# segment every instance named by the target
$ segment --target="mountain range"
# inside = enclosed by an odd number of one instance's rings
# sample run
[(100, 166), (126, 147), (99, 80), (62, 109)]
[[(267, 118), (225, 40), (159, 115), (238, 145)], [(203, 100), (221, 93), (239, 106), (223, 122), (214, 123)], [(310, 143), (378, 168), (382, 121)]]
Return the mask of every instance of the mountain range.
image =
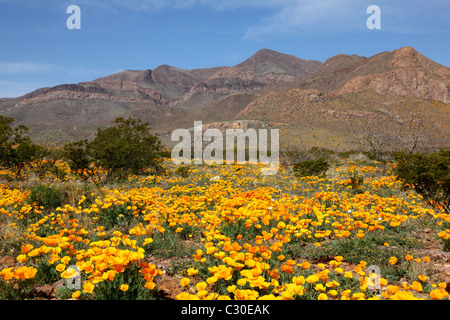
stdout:
[(150, 123), (151, 127), (166, 143), (170, 144), (170, 132), (175, 129), (192, 127), (194, 121), (202, 120), (206, 127), (231, 128), (258, 128), (273, 127), (280, 128), (281, 143), (300, 143), (340, 150), (354, 148), (349, 127), (372, 127), (373, 131), (386, 132), (393, 135), (411, 133), (418, 130), (420, 121), (422, 133), (431, 139), (435, 146), (450, 147), (450, 69), (429, 59), (411, 47), (403, 47), (391, 52), (387, 51), (368, 57), (340, 54), (330, 58), (324, 62), (302, 59), (267, 49), (262, 49), (243, 62), (233, 66), (186, 70), (166, 65), (162, 65), (153, 70), (127, 70), (91, 81), (39, 89), (17, 98), (0, 99), (0, 114), (14, 118), (17, 124), (24, 124), (30, 128), (33, 139), (39, 142), (53, 141), (61, 143), (92, 136), (98, 127), (108, 126), (117, 117), (135, 117)]

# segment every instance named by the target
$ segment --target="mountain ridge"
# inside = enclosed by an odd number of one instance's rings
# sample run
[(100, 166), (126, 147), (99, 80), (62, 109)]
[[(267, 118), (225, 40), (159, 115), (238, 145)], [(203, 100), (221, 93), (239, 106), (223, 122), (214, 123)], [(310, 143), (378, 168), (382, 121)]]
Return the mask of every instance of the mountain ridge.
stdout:
[[(320, 127), (327, 128), (326, 122), (329, 116), (367, 114), (358, 99), (364, 100), (368, 92), (381, 101), (384, 106), (372, 107), (372, 112), (385, 109), (403, 100), (410, 102), (412, 98), (417, 98), (416, 104), (440, 102), (447, 106), (450, 102), (450, 69), (427, 58), (413, 48), (406, 46), (393, 51), (384, 51), (369, 57), (356, 55), (338, 54), (322, 62), (315, 60), (307, 60), (268, 49), (262, 49), (237, 65), (195, 69), (182, 69), (167, 65), (161, 65), (152, 70), (126, 70), (90, 81), (39, 89), (17, 98), (0, 99), (0, 114), (13, 117), (17, 124), (25, 124), (35, 132), (54, 129), (63, 130), (76, 137), (89, 136), (99, 126), (108, 126), (115, 117), (136, 117), (148, 122), (158, 132), (166, 132), (179, 127), (189, 127), (194, 120), (206, 120), (210, 122), (245, 120), (267, 120), (299, 126), (308, 126), (307, 122), (302, 121), (295, 112), (315, 106), (308, 112), (316, 118), (320, 116), (322, 120), (310, 122)], [(345, 99), (353, 100), (347, 107), (342, 107), (347, 103)], [(353, 109), (349, 114), (344, 108)], [(323, 112), (316, 113), (319, 106)], [(303, 101), (301, 107), (297, 101)]]

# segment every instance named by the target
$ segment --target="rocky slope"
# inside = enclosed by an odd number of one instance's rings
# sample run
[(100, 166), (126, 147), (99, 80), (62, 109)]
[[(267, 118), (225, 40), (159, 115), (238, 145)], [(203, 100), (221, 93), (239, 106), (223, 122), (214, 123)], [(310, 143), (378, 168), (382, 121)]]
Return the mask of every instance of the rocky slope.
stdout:
[(380, 94), (390, 94), (407, 97), (416, 97), (442, 101), (450, 104), (450, 68), (439, 64), (429, 59), (411, 47), (403, 47), (391, 52), (383, 52), (368, 58), (354, 55), (338, 55), (327, 60), (322, 64), (318, 71), (302, 81), (299, 87), (327, 91), (333, 91), (337, 94), (343, 94), (371, 90)]
[(164, 65), (152, 70), (128, 70), (88, 82), (61, 85), (51, 88), (43, 88), (16, 99), (0, 99), (0, 113), (15, 118), (17, 123), (27, 125), (35, 132), (51, 129), (63, 130), (68, 134), (78, 137), (91, 135), (98, 126), (108, 126), (113, 118), (132, 116), (148, 121), (156, 132), (167, 133), (179, 127), (190, 128), (195, 120), (202, 120), (204, 124), (212, 123), (217, 127), (224, 127), (220, 123), (232, 121), (260, 121), (287, 124), (294, 135), (301, 128), (310, 128), (328, 132), (328, 136), (348, 136), (348, 122), (361, 123), (371, 119), (380, 125), (390, 124), (394, 131), (398, 129), (398, 125), (414, 118), (427, 120), (428, 133), (444, 145), (449, 143), (450, 69), (431, 60), (410, 47), (404, 47), (391, 52), (382, 52), (371, 57), (341, 54), (332, 57), (323, 62), (302, 59), (266, 49), (261, 50), (248, 59), (234, 66), (187, 70)]
[(202, 108), (223, 98), (238, 94), (248, 94), (269, 84), (295, 80), (318, 70), (321, 62), (305, 60), (269, 50), (263, 49), (247, 60), (235, 66), (203, 69), (185, 70), (166, 65), (161, 66), (153, 70), (127, 70), (89, 82), (61, 85), (50, 88), (43, 88), (16, 99), (0, 99), (0, 113), (16, 118), (17, 123), (24, 124), (35, 130), (54, 128), (72, 129), (76, 131), (93, 130), (97, 126), (105, 126), (117, 116), (132, 116), (141, 118), (156, 126), (162, 123), (171, 122), (176, 118), (185, 116), (186, 111)]

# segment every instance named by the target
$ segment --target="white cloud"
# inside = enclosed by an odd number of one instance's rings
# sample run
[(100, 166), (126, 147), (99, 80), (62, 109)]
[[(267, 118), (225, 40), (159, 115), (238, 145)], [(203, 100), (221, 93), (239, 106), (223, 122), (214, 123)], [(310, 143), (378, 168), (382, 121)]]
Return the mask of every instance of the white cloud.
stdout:
[(369, 5), (378, 5), (381, 9), (381, 18), (383, 31), (394, 33), (419, 33), (435, 32), (440, 26), (433, 26), (438, 22), (448, 26), (450, 15), (450, 2), (446, 0), (430, 0), (426, 2), (421, 0), (339, 0), (297, 0), (293, 1), (284, 1), (282, 5), (275, 10), (274, 14), (265, 18), (260, 24), (249, 27), (245, 32), (244, 39), (256, 39), (263, 36), (274, 34), (309, 32), (319, 33), (323, 32), (328, 34), (343, 31), (360, 32), (366, 30), (366, 22), (370, 15), (366, 11)]
[(258, 38), (262, 36), (273, 34), (288, 33), (308, 32), (312, 31), (316, 32), (324, 31), (328, 33), (340, 30), (350, 29), (358, 24), (365, 25), (359, 22), (365, 22), (365, 11), (366, 7), (358, 0), (337, 1), (333, 0), (298, 0), (290, 3), (271, 16), (266, 18), (260, 25), (249, 27), (246, 31), (244, 37), (248, 39)]
[[(366, 10), (368, 6), (374, 4), (381, 7), (382, 15), (382, 22), (387, 28), (382, 31), (397, 33), (423, 31), (434, 31), (447, 25), (450, 18), (450, 1), (446, 0), (340, 0), (63, 0), (0, 0), (0, 3), (7, 3), (25, 6), (45, 6), (55, 8), (72, 4), (105, 10), (112, 10), (118, 12), (129, 10), (137, 12), (156, 12), (160, 10), (179, 10), (200, 7), (208, 7), (218, 11), (224, 11), (237, 10), (245, 8), (266, 9), (260, 13), (269, 12), (266, 16), (259, 21), (249, 19), (247, 28), (244, 32), (244, 37), (248, 39), (257, 38), (273, 34), (277, 34), (305, 32), (322, 32), (331, 33), (337, 31), (364, 31), (368, 16)], [(438, 22), (438, 26), (432, 26)]]
[[(366, 11), (367, 6), (371, 4), (371, 0), (77, 0), (80, 5), (100, 7), (106, 9), (125, 9), (144, 12), (168, 9), (179, 9), (193, 8), (202, 6), (211, 8), (218, 11), (226, 11), (252, 8), (257, 9), (269, 9), (271, 13), (260, 21), (248, 20), (249, 27), (245, 32), (244, 39), (256, 38), (270, 34), (276, 34), (294, 32), (316, 28), (336, 30), (336, 26), (345, 29), (356, 24), (355, 19), (359, 19), (360, 25), (365, 27)], [(382, 2), (387, 0), (376, 0)]]
[(22, 62), (15, 62), (11, 63), (0, 63), (0, 75), (13, 75), (31, 73), (43, 73), (47, 72), (51, 70), (51, 65), (47, 64), (38, 63)]
[(283, 7), (292, 2), (298, 2), (295, 0), (220, 0), (78, 0), (77, 3), (106, 8), (117, 7), (123, 7), (134, 10), (141, 11), (153, 11), (165, 8), (171, 8), (178, 9), (191, 8), (198, 5), (211, 7), (217, 10), (228, 10), (252, 7), (264, 8), (273, 7)]

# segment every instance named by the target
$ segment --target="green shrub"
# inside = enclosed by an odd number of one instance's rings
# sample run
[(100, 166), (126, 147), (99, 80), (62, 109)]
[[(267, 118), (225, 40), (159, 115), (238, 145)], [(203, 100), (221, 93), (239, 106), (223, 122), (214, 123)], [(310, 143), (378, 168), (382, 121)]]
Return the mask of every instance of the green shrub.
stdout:
[(64, 181), (67, 179), (67, 175), (66, 171), (55, 163), (54, 165), (49, 168), (48, 172), (52, 174), (58, 179), (62, 181)]
[(353, 172), (350, 176), (350, 184), (349, 184), (353, 190), (355, 190), (359, 191), (361, 188), (364, 182), (364, 176), (356, 172)]
[(423, 196), (424, 200), (430, 205), (434, 207), (438, 205), (444, 206), (447, 210), (450, 202), (450, 150), (441, 150), (438, 152), (434, 152), (427, 155), (420, 153), (410, 153), (398, 152), (395, 157), (397, 164), (394, 170), (396, 175), (402, 181), (404, 188), (413, 187), (417, 193)]
[(47, 209), (53, 208), (53, 209), (61, 206), (63, 201), (63, 195), (61, 191), (57, 187), (41, 184), (33, 186), (30, 190), (30, 194), (29, 198), (32, 203), (36, 203), (38, 206), (42, 206)]
[(308, 160), (296, 163), (293, 167), (293, 171), (294, 171), (296, 176), (302, 177), (309, 176), (325, 176), (326, 172), (329, 168), (329, 164), (324, 158), (320, 158), (316, 160)]
[(345, 151), (339, 152), (338, 151), (337, 156), (344, 159), (349, 159), (351, 155), (356, 155), (360, 154), (360, 151), (352, 150), (347, 150), (349, 151)]
[(13, 128), (11, 125), (14, 121), (14, 118), (5, 117), (0, 115), (0, 166), (12, 170), (18, 179), (24, 179), (23, 172), (25, 168), (30, 167), (33, 161), (40, 160), (44, 158), (47, 154), (47, 150), (43, 147), (32, 143), (31, 139), (28, 135), (29, 128), (23, 125), (20, 125)]
[(67, 160), (72, 171), (84, 180), (90, 179), (97, 185), (103, 185), (114, 180), (126, 180), (130, 174), (144, 174), (150, 167), (158, 173), (161, 173), (161, 158), (160, 154), (163, 150), (160, 140), (154, 135), (150, 133), (150, 128), (148, 123), (143, 123), (139, 120), (130, 118), (130, 119), (117, 118), (111, 127), (104, 129), (98, 129), (95, 137), (92, 141), (84, 140), (74, 142), (69, 144), (64, 147), (64, 155)]
[(185, 248), (182, 243), (182, 240), (179, 234), (172, 231), (166, 229), (164, 233), (156, 232), (152, 234), (153, 242), (144, 246), (145, 252), (153, 256), (166, 259), (171, 258), (177, 257), (178, 258), (191, 255), (195, 252), (192, 247)]
[(23, 300), (28, 299), (33, 297), (33, 293), (35, 286), (36, 281), (33, 279), (23, 279), (17, 280), (15, 279), (7, 281), (0, 279), (0, 300)]
[(48, 259), (40, 259), (36, 266), (37, 270), (38, 270), (36, 274), (34, 279), (41, 285), (49, 284), (53, 284), (54, 283), (60, 279), (60, 275), (59, 273), (55, 268), (56, 265), (48, 263)]
[(181, 167), (177, 167), (176, 171), (175, 169), (176, 174), (177, 174), (182, 177), (184, 178), (188, 178), (189, 174), (189, 168), (185, 166), (179, 166)]
[(101, 210), (99, 217), (99, 224), (103, 226), (108, 230), (115, 228), (122, 228), (129, 229), (134, 222), (139, 219), (133, 214), (134, 210), (132, 209), (127, 209), (127, 207), (132, 206), (132, 202), (128, 202), (119, 206), (114, 204), (107, 208)]
[(450, 240), (445, 239), (445, 240), (442, 241), (443, 245), (442, 251), (446, 252), (450, 252)]

